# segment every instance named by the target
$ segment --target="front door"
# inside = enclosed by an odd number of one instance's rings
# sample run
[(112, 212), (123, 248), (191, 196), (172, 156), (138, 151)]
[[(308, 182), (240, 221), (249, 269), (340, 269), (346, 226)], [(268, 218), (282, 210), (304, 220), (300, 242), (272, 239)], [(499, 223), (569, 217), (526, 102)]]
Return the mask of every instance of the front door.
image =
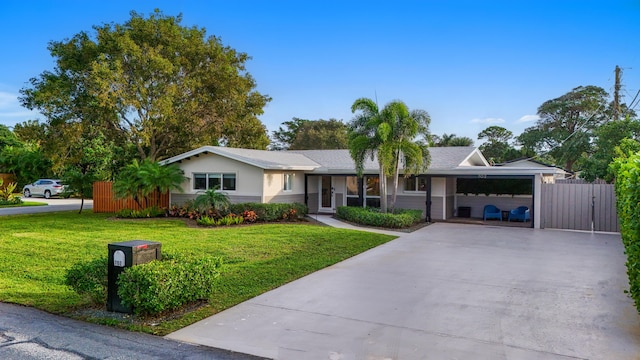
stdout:
[(319, 193), (319, 212), (334, 212), (334, 195), (333, 180), (331, 176), (321, 176), (319, 180), (320, 182), (319, 186), (321, 191)]

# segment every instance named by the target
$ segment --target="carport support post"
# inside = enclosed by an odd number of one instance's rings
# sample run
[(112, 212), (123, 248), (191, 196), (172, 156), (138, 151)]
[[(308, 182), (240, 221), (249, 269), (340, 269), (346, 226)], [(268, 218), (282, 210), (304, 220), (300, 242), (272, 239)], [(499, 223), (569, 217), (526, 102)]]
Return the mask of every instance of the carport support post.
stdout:
[(431, 176), (427, 176), (426, 179), (426, 202), (425, 221), (428, 223), (432, 222), (431, 221), (431, 212), (432, 198), (431, 200), (432, 194), (432, 180)]

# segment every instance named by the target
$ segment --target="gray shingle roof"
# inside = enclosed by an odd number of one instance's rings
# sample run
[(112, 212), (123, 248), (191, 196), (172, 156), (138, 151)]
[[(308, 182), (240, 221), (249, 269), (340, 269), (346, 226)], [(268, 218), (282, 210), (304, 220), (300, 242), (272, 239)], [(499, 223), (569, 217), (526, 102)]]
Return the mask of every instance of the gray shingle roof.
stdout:
[[(210, 146), (205, 146), (163, 161), (163, 164), (181, 161), (202, 153), (212, 153), (223, 156), (264, 169), (279, 169), (302, 170), (329, 173), (353, 173), (355, 169), (355, 164), (347, 149), (333, 150), (302, 150), (272, 151)], [(469, 165), (479, 165), (477, 160), (472, 164), (463, 164), (469, 157), (475, 154), (475, 147), (435, 147), (429, 149), (431, 157), (430, 170), (441, 170), (454, 169), (460, 166)], [(368, 173), (377, 173), (378, 169), (377, 159), (365, 158), (364, 170)]]
[(303, 155), (285, 151), (272, 151), (234, 148), (214, 146), (205, 146), (182, 154), (163, 161), (163, 164), (178, 162), (203, 153), (211, 153), (223, 156), (245, 163), (264, 169), (312, 170), (321, 166), (309, 158)]

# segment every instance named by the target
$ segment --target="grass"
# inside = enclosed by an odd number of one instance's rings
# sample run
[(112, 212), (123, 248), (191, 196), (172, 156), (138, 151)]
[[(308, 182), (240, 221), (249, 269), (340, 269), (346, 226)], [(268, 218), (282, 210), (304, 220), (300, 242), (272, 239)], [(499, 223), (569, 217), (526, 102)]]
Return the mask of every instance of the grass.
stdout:
[[(175, 316), (170, 320), (161, 321), (159, 325), (150, 326), (143, 321), (134, 324), (116, 323), (126, 328), (162, 335), (178, 329), (296, 279), (391, 240), (392, 236), (333, 228), (304, 223), (286, 224), (269, 224), (221, 228), (189, 228), (181, 219), (110, 220), (111, 214), (61, 212), (55, 213), (3, 216), (0, 227), (0, 301), (32, 306), (52, 313), (71, 315), (75, 310), (89, 307), (90, 303), (64, 285), (64, 276), (67, 269), (76, 262), (106, 256), (108, 243), (140, 239), (162, 242), (163, 251), (178, 252), (194, 252), (223, 257), (226, 264), (214, 294), (207, 305)], [(113, 320), (95, 318), (90, 321), (114, 324)]]
[(48, 205), (47, 203), (28, 201), (24, 201), (20, 204), (4, 205), (0, 205), (0, 208), (9, 208), (18, 207), (37, 206), (43, 206)]

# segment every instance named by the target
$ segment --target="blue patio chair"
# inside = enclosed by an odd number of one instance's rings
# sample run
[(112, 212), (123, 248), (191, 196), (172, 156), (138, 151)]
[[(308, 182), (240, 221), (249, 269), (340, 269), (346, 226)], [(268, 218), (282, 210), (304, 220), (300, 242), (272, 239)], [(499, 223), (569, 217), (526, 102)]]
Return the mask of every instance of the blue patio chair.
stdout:
[(485, 222), (488, 219), (498, 219), (502, 222), (502, 214), (500, 209), (493, 205), (485, 205), (483, 213), (483, 218)]
[(530, 211), (528, 207), (524, 206), (521, 206), (517, 208), (512, 210), (511, 210), (508, 217), (508, 221), (516, 220), (520, 220), (524, 222), (529, 221), (530, 219)]

